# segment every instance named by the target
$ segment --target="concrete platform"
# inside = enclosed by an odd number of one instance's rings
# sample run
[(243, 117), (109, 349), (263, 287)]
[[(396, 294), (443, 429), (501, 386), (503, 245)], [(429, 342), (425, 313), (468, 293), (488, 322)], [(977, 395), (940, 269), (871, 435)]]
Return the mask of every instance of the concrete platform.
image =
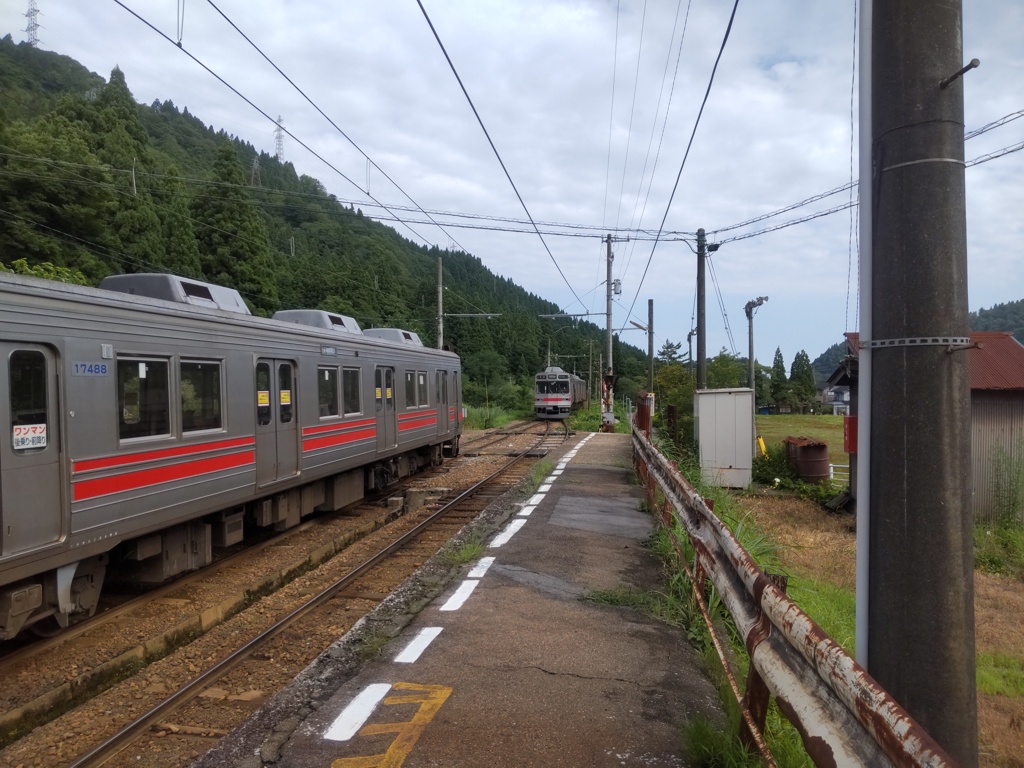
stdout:
[(332, 655), (322, 657), (308, 675), (197, 764), (210, 765), (355, 768), (384, 767), (509, 768), (525, 766), (685, 766), (680, 754), (683, 724), (697, 713), (722, 722), (718, 699), (684, 633), (636, 611), (580, 600), (587, 591), (606, 589), (660, 590), (658, 563), (639, 543), (652, 531), (653, 519), (640, 511), (641, 490), (632, 484), (631, 443), (628, 435), (582, 435), (535, 494), (512, 507), (481, 560), (473, 563), (410, 620), (380, 658), (362, 665), (353, 675), (331, 674)]

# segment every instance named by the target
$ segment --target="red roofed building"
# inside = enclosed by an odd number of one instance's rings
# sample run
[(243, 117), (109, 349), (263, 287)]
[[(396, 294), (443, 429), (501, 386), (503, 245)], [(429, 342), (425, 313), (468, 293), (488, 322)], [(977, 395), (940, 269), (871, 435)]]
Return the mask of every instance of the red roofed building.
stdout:
[[(994, 521), (1002, 511), (996, 497), (997, 471), (1014, 473), (1014, 469), (1024, 466), (1024, 347), (1008, 332), (971, 332), (970, 339), (977, 346), (967, 351), (971, 393), (971, 414), (973, 511), (976, 521)], [(828, 380), (829, 385), (848, 385), (856, 392), (859, 333), (847, 333), (848, 355)], [(1012, 487), (1024, 478), (1004, 477), (999, 485)], [(1017, 509), (1017, 524), (1024, 523)], [(855, 477), (855, 469), (851, 465), (851, 479)], [(852, 465), (856, 457), (851, 456)]]

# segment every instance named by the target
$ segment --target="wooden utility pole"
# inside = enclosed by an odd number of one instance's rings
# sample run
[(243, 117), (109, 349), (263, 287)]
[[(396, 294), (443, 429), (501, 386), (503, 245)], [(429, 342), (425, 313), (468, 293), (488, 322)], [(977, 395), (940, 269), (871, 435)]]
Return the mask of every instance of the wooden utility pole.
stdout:
[(873, 3), (871, 69), (872, 249), (871, 332), (861, 343), (871, 358), (868, 614), (868, 672), (963, 766), (978, 765), (970, 464), (970, 407), (966, 348), (969, 344), (965, 211), (962, 19), (961, 0), (889, 0)]

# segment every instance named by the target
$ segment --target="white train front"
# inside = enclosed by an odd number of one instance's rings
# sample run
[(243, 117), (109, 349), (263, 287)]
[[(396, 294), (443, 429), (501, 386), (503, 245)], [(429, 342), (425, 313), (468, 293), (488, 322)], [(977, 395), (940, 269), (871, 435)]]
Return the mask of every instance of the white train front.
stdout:
[(575, 410), (588, 402), (588, 386), (584, 380), (557, 367), (550, 366), (535, 376), (534, 397), (534, 413), (537, 418), (548, 419), (565, 419)]

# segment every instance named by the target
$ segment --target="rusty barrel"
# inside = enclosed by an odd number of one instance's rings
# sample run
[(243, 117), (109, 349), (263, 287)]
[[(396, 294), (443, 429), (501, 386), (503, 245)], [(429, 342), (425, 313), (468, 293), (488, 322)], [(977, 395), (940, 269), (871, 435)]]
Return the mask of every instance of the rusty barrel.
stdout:
[(800, 478), (806, 482), (823, 484), (829, 481), (829, 460), (827, 443), (812, 438), (801, 436), (795, 437), (791, 436), (784, 439), (786, 450), (787, 461), (796, 471)]

